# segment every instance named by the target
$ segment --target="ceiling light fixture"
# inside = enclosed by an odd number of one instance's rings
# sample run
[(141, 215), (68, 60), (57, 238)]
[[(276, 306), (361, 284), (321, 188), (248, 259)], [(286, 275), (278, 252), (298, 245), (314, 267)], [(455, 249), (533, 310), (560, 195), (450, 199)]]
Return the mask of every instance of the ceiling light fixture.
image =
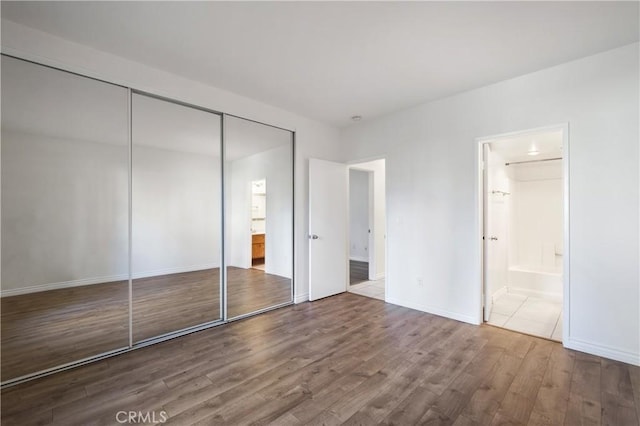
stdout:
[(362, 118), (363, 117), (359, 115), (355, 115), (351, 117), (352, 122), (353, 121), (357, 121), (356, 122), (361, 120)]

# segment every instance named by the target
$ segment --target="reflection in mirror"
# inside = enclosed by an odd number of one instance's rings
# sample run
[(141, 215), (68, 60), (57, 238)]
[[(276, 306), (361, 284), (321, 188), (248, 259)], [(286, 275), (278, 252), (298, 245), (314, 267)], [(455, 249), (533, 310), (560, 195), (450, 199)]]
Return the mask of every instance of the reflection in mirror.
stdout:
[(135, 342), (221, 319), (220, 287), (221, 205), (220, 116), (197, 109), (134, 93), (132, 101), (132, 222), (133, 338)]
[(251, 208), (251, 219), (252, 223), (251, 227), (252, 239), (252, 267), (256, 269), (265, 270), (265, 251), (266, 229), (266, 179), (252, 181), (251, 186), (252, 191)]
[(128, 240), (128, 152), (127, 93), (126, 89), (2, 55), (2, 160), (2, 199), (1, 376), (4, 381), (129, 346)]
[(225, 255), (227, 263), (227, 301), (228, 317), (233, 318), (292, 301), (292, 270), (293, 248), (292, 241), (293, 217), (293, 136), (291, 132), (231, 116), (225, 116), (225, 161), (226, 191), (225, 195), (226, 225)]

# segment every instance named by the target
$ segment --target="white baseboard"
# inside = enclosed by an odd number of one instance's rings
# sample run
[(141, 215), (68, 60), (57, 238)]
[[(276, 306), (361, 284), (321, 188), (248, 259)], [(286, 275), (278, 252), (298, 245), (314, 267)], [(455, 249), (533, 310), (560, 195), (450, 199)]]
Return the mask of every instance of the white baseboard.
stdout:
[(420, 304), (412, 301), (408, 301), (387, 297), (385, 302), (417, 310), (448, 318), (475, 325), (479, 325), (480, 323), (477, 317), (473, 317), (468, 315), (446, 310), (439, 308)]
[(374, 278), (374, 280), (379, 281), (377, 280), (381, 280), (385, 278), (385, 273), (383, 272), (379, 273), (377, 273)]
[(614, 360), (619, 361), (640, 367), (640, 353), (635, 353), (620, 349), (581, 340), (569, 337), (568, 341), (563, 341), (563, 346), (567, 348)]
[(560, 302), (564, 299), (561, 293), (544, 292), (540, 291), (532, 290), (524, 288), (513, 287), (509, 286), (507, 289), (507, 293), (516, 294), (552, 300)]
[(13, 289), (4, 289), (0, 290), (0, 297), (6, 297), (26, 294), (47, 291), (59, 289), (76, 287), (117, 281), (128, 280), (128, 274), (120, 274), (122, 275), (117, 275), (101, 277), (97, 277), (60, 282), (29, 286)]
[[(105, 283), (126, 280), (129, 278), (128, 274), (118, 274), (118, 275), (95, 277), (59, 282), (36, 285), (12, 289), (4, 289), (0, 290), (0, 297), (6, 297), (53, 290)], [(215, 268), (219, 267), (218, 264), (207, 264), (203, 265), (194, 265), (183, 267), (166, 268), (157, 270), (140, 272), (132, 275), (132, 279), (143, 278), (177, 273), (190, 272)]]
[(351, 256), (350, 255), (349, 260), (359, 261), (362, 262), (367, 262), (368, 264), (369, 260), (368, 257), (355, 256)]
[(296, 304), (305, 302), (309, 300), (309, 293), (303, 293), (305, 294), (295, 295), (294, 302)]

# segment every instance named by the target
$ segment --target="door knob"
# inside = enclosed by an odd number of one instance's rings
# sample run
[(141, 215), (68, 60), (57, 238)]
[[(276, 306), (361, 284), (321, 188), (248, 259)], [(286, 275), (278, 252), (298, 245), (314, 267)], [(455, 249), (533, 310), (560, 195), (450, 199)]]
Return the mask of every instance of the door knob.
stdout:
[(491, 236), (490, 239), (491, 240), (496, 241), (499, 239), (495, 236)]
[(314, 234), (310, 235), (309, 234), (309, 239), (313, 239), (314, 240), (319, 239), (318, 235)]

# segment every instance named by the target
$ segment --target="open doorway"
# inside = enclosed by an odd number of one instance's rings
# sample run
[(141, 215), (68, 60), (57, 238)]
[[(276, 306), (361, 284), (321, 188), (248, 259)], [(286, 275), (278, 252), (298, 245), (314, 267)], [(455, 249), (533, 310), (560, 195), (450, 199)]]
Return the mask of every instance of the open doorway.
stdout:
[(251, 247), (251, 258), (252, 268), (265, 271), (265, 260), (266, 254), (265, 250), (266, 238), (266, 179), (259, 179), (251, 182)]
[(365, 296), (384, 300), (386, 288), (385, 275), (386, 253), (386, 225), (385, 166), (385, 159), (380, 159), (373, 161), (354, 164), (349, 167), (349, 282), (348, 291)]
[(481, 140), (482, 178), (481, 193), (483, 225), (483, 318), (488, 324), (558, 341), (563, 339), (563, 308), (567, 234), (565, 230), (568, 214), (566, 210), (566, 126), (549, 128), (490, 138)]

